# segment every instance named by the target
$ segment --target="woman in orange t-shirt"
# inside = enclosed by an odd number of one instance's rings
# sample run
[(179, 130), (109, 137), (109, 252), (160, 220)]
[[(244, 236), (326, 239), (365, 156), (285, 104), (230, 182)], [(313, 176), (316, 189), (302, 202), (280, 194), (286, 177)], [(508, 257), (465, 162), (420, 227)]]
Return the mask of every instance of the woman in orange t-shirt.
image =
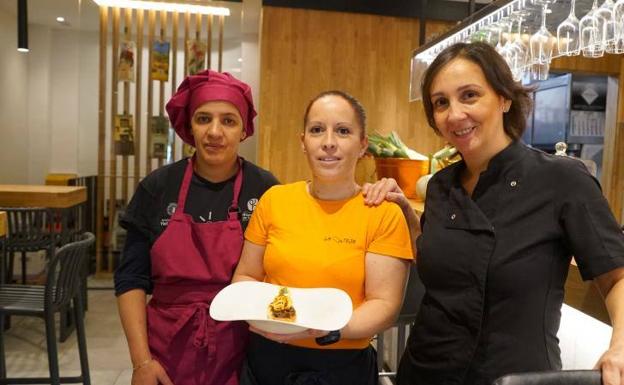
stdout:
[(330, 332), (309, 329), (300, 333), (284, 335), (267, 333), (253, 328), (245, 366), (241, 375), (241, 385), (303, 385), (308, 384), (341, 385), (348, 384), (377, 385), (376, 353), (370, 345), (370, 338), (392, 324), (401, 306), (409, 263), (413, 258), (409, 230), (401, 210), (396, 204), (385, 202), (376, 207), (365, 206), (360, 186), (355, 182), (355, 165), (367, 148), (364, 109), (356, 99), (341, 91), (329, 91), (321, 94), (311, 101), (306, 110), (301, 140), (312, 174), (312, 180), (277, 186), (268, 190), (259, 201), (246, 231), (244, 249), (232, 281), (254, 280), (292, 287), (336, 287), (350, 294), (354, 309), (352, 317), (343, 329)]

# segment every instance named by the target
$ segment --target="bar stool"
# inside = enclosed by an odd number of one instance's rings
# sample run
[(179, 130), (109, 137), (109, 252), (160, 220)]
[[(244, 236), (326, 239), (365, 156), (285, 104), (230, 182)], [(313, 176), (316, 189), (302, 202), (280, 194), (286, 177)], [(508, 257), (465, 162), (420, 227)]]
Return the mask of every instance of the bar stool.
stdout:
[[(397, 365), (400, 358), (404, 351), (407, 338), (406, 328), (414, 323), (423, 297), (425, 292), (425, 289), (418, 275), (416, 264), (411, 264), (408, 279), (405, 296), (402, 307), (400, 311), (397, 319), (391, 328), (397, 328), (397, 345), (396, 349)], [(384, 346), (385, 342), (384, 333), (377, 334), (377, 352), (378, 359), (377, 364), (380, 377), (395, 377), (397, 372), (390, 372), (385, 370), (384, 363)]]
[[(87, 261), (89, 248), (95, 241), (94, 235), (86, 232), (79, 241), (70, 243), (60, 248), (55, 256), (50, 260), (46, 282), (45, 286), (37, 285), (0, 285), (0, 330), (2, 330), (4, 315), (34, 316), (43, 318), (45, 322), (47, 348), (50, 377), (38, 378), (7, 378), (3, 335), (0, 332), (0, 384), (35, 384), (48, 383), (54, 385), (62, 383), (82, 383), (86, 385), (90, 385), (90, 380), (84, 324), (84, 313), (80, 291), (80, 283), (79, 274)], [(71, 302), (73, 304), (81, 371), (81, 375), (74, 377), (60, 377), (58, 359), (58, 353), (55, 334), (55, 322), (54, 313), (63, 311), (69, 307)]]

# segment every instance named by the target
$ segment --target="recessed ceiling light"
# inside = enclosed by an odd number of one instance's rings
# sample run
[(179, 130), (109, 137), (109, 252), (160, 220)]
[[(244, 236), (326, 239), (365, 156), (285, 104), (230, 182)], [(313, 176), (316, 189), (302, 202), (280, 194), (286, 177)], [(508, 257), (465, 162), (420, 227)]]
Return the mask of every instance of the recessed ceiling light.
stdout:
[(147, 10), (156, 10), (172, 12), (187, 13), (195, 13), (211, 15), (216, 15), (229, 16), (230, 12), (229, 8), (190, 4), (186, 3), (178, 3), (158, 1), (136, 0), (92, 0), (100, 6), (138, 9)]
[(64, 23), (65, 22), (65, 18), (61, 16), (60, 16), (56, 18), (56, 21), (60, 23)]

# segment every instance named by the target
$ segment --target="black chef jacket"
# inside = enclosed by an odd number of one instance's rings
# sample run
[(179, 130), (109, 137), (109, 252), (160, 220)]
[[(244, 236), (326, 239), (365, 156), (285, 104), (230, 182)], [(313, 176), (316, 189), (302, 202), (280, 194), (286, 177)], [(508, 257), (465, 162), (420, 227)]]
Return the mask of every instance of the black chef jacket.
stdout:
[(602, 194), (598, 183), (587, 171), (583, 163), (572, 158), (548, 155), (516, 141), (495, 156), (481, 175), (471, 198), (460, 185), (460, 175), (465, 166), (464, 162), (457, 163), (435, 174), (428, 185), (424, 217), (420, 220), (423, 231), (417, 241), (419, 274), (427, 290), (399, 367), (398, 384), (438, 385), (463, 384), (489, 385), (500, 375), (515, 372), (561, 369), (557, 334), (568, 268), (573, 254), (584, 279), (590, 279), (624, 265), (624, 238)]

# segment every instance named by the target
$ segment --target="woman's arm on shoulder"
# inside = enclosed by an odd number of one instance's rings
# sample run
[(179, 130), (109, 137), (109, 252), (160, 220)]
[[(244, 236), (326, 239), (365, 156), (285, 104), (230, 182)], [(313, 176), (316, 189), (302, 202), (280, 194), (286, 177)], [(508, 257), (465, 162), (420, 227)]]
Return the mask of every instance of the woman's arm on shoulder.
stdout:
[(342, 330), (342, 337), (354, 339), (370, 337), (384, 330), (393, 324), (402, 305), (409, 266), (409, 260), (382, 255), (368, 252), (365, 258), (365, 301), (355, 309), (350, 321)]
[(371, 206), (378, 206), (385, 200), (396, 203), (400, 208), (406, 220), (410, 232), (410, 236), (414, 259), (415, 261), (417, 256), (416, 240), (422, 232), (419, 218), (415, 211), (411, 206), (409, 201), (393, 178), (383, 178), (373, 184), (366, 183), (362, 188), (362, 192), (365, 198), (365, 204)]

